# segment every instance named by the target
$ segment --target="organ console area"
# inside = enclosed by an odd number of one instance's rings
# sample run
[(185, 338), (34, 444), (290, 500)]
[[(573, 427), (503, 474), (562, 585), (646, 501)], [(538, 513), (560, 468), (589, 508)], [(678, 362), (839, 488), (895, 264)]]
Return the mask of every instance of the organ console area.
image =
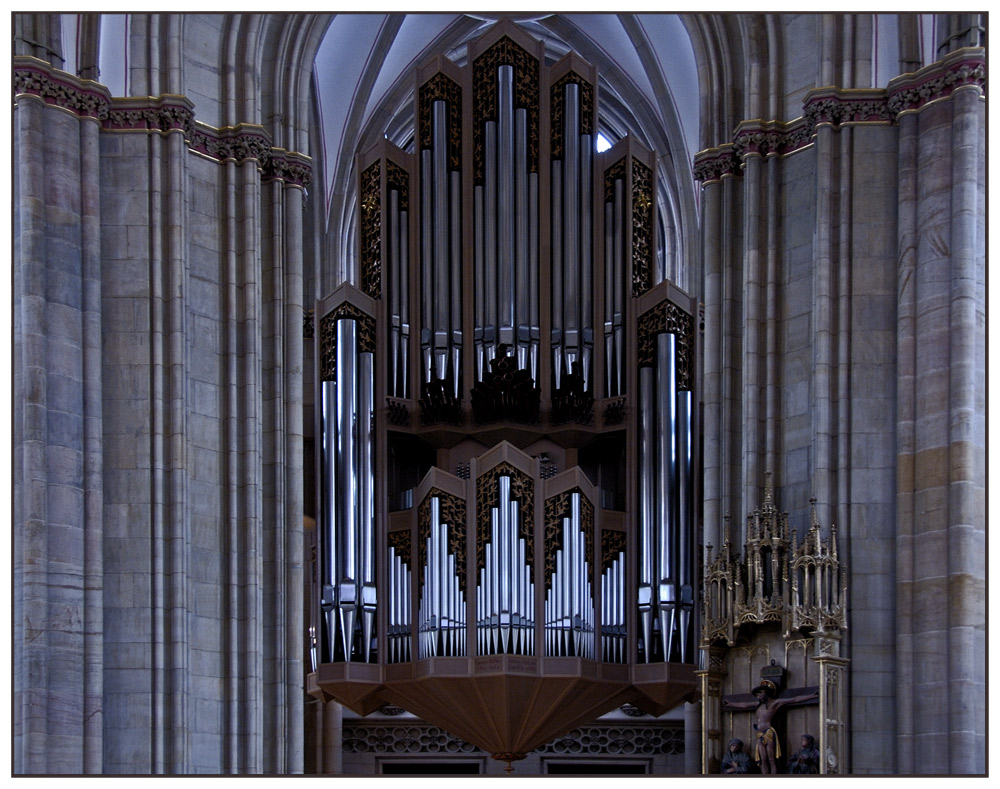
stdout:
[(358, 276), (317, 303), (318, 547), (314, 573), (312, 693), (365, 714), (391, 702), (510, 762), (572, 728), (626, 702), (660, 715), (695, 693), (696, 475), (698, 460), (698, 400), (693, 388), (697, 338), (692, 299), (664, 278), (658, 261), (656, 156), (628, 136), (597, 154), (598, 74), (574, 52), (549, 64), (543, 45), (512, 25), (499, 24), (469, 46), (463, 66), (439, 57), (416, 70), (413, 149), (403, 150), (384, 140), (358, 156)]

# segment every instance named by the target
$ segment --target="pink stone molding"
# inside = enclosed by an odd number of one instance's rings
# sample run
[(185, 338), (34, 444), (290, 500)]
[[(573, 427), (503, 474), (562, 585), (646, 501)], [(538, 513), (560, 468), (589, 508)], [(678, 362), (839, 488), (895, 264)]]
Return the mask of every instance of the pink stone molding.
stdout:
[(100, 122), (102, 131), (127, 132), (182, 132), (190, 150), (218, 162), (231, 161), (238, 162), (257, 161), (263, 181), (280, 180), (289, 185), (308, 186), (311, 180), (312, 169), (309, 157), (273, 146), (268, 134), (261, 126), (246, 124), (218, 129), (196, 121), (193, 104), (186, 96), (164, 95), (156, 97), (112, 97), (105, 86), (51, 68), (48, 64), (34, 58), (18, 56), (14, 58), (13, 86), (15, 96), (36, 96), (49, 105), (61, 107), (81, 117), (92, 118)]
[(941, 61), (916, 72), (903, 75), (891, 81), (885, 89), (843, 89), (832, 87), (814, 89), (808, 93), (804, 102), (803, 117), (788, 123), (776, 121), (743, 121), (737, 128), (732, 142), (696, 154), (693, 163), (694, 179), (706, 184), (727, 175), (740, 176), (742, 163), (748, 156), (788, 155), (812, 143), (817, 127), (826, 126), (836, 128), (845, 125), (897, 123), (901, 114), (916, 111), (932, 102), (949, 96), (956, 90), (966, 87), (978, 89), (981, 94), (985, 91), (985, 51), (980, 48), (967, 48), (952, 53)]
[(974, 87), (985, 93), (986, 66), (985, 61), (985, 50), (980, 48), (966, 48), (955, 51), (940, 62), (914, 73), (902, 75), (891, 81), (887, 88), (889, 109), (897, 118), (901, 113), (917, 110), (929, 103), (949, 96), (959, 88)]

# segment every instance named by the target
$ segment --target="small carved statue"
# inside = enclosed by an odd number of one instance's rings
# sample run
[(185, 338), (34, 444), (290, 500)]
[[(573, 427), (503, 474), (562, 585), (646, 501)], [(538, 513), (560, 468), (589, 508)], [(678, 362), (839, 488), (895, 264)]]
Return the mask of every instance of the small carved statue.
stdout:
[(781, 757), (779, 738), (777, 732), (772, 725), (774, 717), (781, 708), (787, 705), (808, 701), (818, 697), (818, 692), (814, 691), (810, 693), (791, 697), (777, 698), (777, 688), (773, 681), (764, 678), (752, 692), (757, 702), (746, 702), (723, 699), (724, 708), (735, 710), (756, 710), (755, 721), (753, 725), (757, 738), (756, 749), (756, 759), (763, 774), (777, 774), (777, 759)]
[(787, 772), (791, 774), (818, 774), (820, 754), (815, 744), (815, 738), (809, 734), (803, 734), (801, 738), (801, 748), (790, 756), (787, 765)]
[(750, 759), (748, 755), (743, 749), (743, 741), (737, 738), (735, 738), (730, 741), (727, 752), (723, 758), (721, 768), (722, 774), (748, 774), (750, 766)]

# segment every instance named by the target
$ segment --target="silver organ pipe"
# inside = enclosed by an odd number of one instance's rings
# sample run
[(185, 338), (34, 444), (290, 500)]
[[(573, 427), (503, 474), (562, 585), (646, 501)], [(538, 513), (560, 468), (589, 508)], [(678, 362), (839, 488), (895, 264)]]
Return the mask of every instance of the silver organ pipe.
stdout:
[(580, 285), (582, 360), (583, 388), (589, 392), (590, 384), (591, 354), (594, 341), (592, 280), (593, 274), (592, 248), (593, 244), (592, 194), (593, 166), (593, 142), (591, 134), (582, 134), (580, 138), (580, 186), (579, 191), (580, 241)]
[(563, 273), (563, 292), (558, 296), (564, 300), (564, 353), (561, 362), (564, 374), (572, 372), (573, 362), (579, 358), (580, 342), (580, 324), (579, 279), (581, 274), (579, 263), (579, 213), (580, 209), (579, 180), (579, 140), (577, 136), (579, 117), (578, 85), (568, 84), (565, 88), (565, 110), (562, 223), (563, 247), (562, 261)]
[(411, 572), (407, 563), (393, 546), (389, 546), (389, 569), (388, 573), (389, 595), (389, 605), (387, 627), (389, 646), (389, 654), (388, 658), (390, 662), (405, 662), (410, 660), (411, 614), (410, 616)]
[(475, 286), (475, 313), (476, 325), (473, 335), (475, 347), (476, 381), (482, 381), (486, 362), (485, 357), (485, 328), (486, 314), (485, 231), (485, 220), (484, 215), (485, 207), (484, 186), (476, 185), (473, 192), (473, 227), (474, 235), (473, 258), (473, 270)]
[(625, 555), (624, 551), (619, 551), (612, 560), (602, 575), (602, 603), (601, 607), (602, 657), (605, 662), (621, 663), (626, 661), (625, 642), (625, 603), (624, 573)]
[(365, 662), (370, 662), (377, 600), (375, 560), (374, 455), (374, 375), (373, 354), (369, 352), (358, 353), (358, 394), (357, 413), (358, 447), (358, 510), (360, 541), (358, 545), (360, 570), (362, 629), (362, 654)]
[(497, 241), (498, 233), (497, 210), (497, 125), (495, 121), (486, 122), (485, 135), (485, 154), (484, 223), (485, 253), (484, 257), (485, 279), (485, 307), (483, 339), (485, 350), (484, 370), (495, 355), (495, 345), (499, 339), (497, 317), (498, 271)]
[(490, 538), (485, 548), (485, 565), (479, 574), (477, 586), (477, 640), (480, 654), (534, 654), (534, 585), (526, 558), (526, 544), (520, 533), (520, 514), (518, 501), (511, 499), (511, 481), (509, 476), (502, 475), (498, 478), (499, 496), (498, 506), (490, 508)]
[(459, 172), (449, 170), (449, 154), (448, 103), (442, 99), (432, 103), (431, 148), (421, 150), (421, 298), (423, 327), (421, 333), (422, 379), (426, 384), (436, 379), (449, 382), (452, 395), (457, 399), (461, 393), (461, 234), (461, 177)]
[(461, 380), (462, 316), (462, 255), (461, 214), (462, 210), (461, 191), (461, 173), (453, 170), (450, 174), (450, 203), (451, 207), (449, 284), (450, 288), (450, 322), (452, 393), (456, 400), (461, 399)]
[(604, 294), (607, 299), (613, 295), (613, 311), (612, 316), (615, 362), (613, 368), (617, 395), (624, 393), (624, 325), (625, 303), (626, 267), (624, 250), (626, 229), (624, 183), (620, 178), (615, 185), (615, 199), (616, 203), (614, 229), (614, 276), (611, 289)]
[(332, 660), (336, 654), (336, 645), (344, 641), (337, 636), (339, 630), (338, 624), (337, 585), (338, 581), (339, 555), (337, 536), (339, 530), (338, 521), (339, 516), (337, 495), (339, 475), (337, 464), (337, 386), (335, 380), (322, 381), (321, 392), (323, 458), (324, 462), (323, 512), (326, 519), (323, 544), (325, 555), (322, 604), (324, 614), (329, 653)]
[(409, 338), (408, 295), (409, 279), (409, 218), (404, 199), (399, 187), (390, 182), (385, 210), (388, 251), (386, 260), (389, 321), (388, 353), (389, 365), (389, 375), (387, 383), (387, 395), (391, 397), (408, 398), (408, 352)]
[(693, 522), (692, 501), (693, 479), (691, 445), (691, 392), (682, 390), (677, 393), (677, 449), (678, 487), (678, 579), (680, 591), (680, 603), (679, 634), (681, 662), (688, 662), (688, 653), (692, 615), (694, 607), (694, 592), (693, 541), (689, 526)]
[(586, 540), (581, 519), (580, 493), (574, 492), (571, 496), (571, 514), (562, 518), (562, 544), (555, 556), (555, 567), (550, 588), (545, 601), (546, 654), (554, 656), (575, 656), (593, 659), (594, 655), (594, 633), (595, 617), (591, 567), (586, 560)]
[(374, 490), (374, 382), (373, 353), (359, 351), (357, 321), (341, 317), (335, 321), (336, 345), (336, 380), (322, 382), (322, 429), (325, 464), (324, 495), (326, 574), (324, 585), (323, 606), (326, 616), (328, 646), (330, 655), (343, 654), (345, 660), (371, 661), (377, 600), (375, 567)]
[(529, 245), (529, 234), (525, 231), (534, 223), (530, 222), (528, 191), (527, 128), (527, 111), (518, 108), (515, 113), (515, 144), (513, 173), (517, 232), (514, 253), (515, 292), (514, 297), (514, 340), (516, 347), (516, 358), (520, 369), (529, 369), (530, 328)]
[(528, 176), (529, 203), (528, 208), (528, 269), (527, 276), (529, 299), (529, 309), (528, 318), (530, 338), (530, 370), (533, 381), (539, 381), (538, 365), (540, 341), (539, 290), (539, 222), (539, 197), (538, 174), (532, 171)]
[(432, 209), (433, 179), (428, 175), (432, 172), (433, 151), (425, 148), (421, 153), (421, 184), (420, 188), (421, 202), (421, 310), (422, 314), (421, 345), (422, 359), (421, 380), (426, 383), (432, 381), (433, 371), (432, 359), (434, 280), (433, 257), (433, 216)]
[(590, 387), (590, 370), (593, 340), (592, 237), (593, 228), (591, 191), (593, 187), (593, 166), (592, 135), (582, 133), (580, 85), (569, 81), (563, 88), (563, 155), (561, 160), (553, 160), (551, 185), (552, 213), (552, 336), (554, 382), (556, 390), (561, 389), (563, 376), (574, 371), (574, 364), (579, 362), (584, 391)]
[(408, 357), (410, 333), (409, 310), (409, 215), (408, 211), (401, 211), (399, 215), (398, 231), (399, 241), (399, 276), (397, 289), (400, 295), (399, 313), (401, 330), (400, 347), (400, 363), (399, 384), (397, 388), (397, 397), (409, 398), (409, 361)]
[(658, 585), (658, 604), (661, 642), (665, 661), (671, 653), (675, 624), (677, 597), (676, 558), (672, 542), (676, 528), (674, 470), (675, 457), (676, 411), (675, 340), (673, 334), (661, 333), (656, 336), (657, 410), (656, 448), (657, 490), (657, 551), (656, 574)]
[(496, 71), (497, 89), (496, 120), (485, 121), (483, 131), (484, 159), (483, 183), (474, 188), (472, 215), (474, 231), (473, 260), (476, 288), (474, 333), (476, 374), (480, 381), (496, 353), (496, 345), (502, 343), (508, 346), (519, 368), (531, 370), (533, 378), (537, 373), (539, 341), (538, 284), (538, 176), (530, 171), (528, 110), (515, 106), (514, 66), (501, 64)]
[(449, 529), (457, 525), (444, 523), (441, 517), (440, 497), (434, 496), (430, 502), (430, 532), (426, 539), (425, 547), (427, 559), (424, 568), (424, 579), (420, 594), (419, 623), (419, 658), (440, 656), (460, 656), (465, 654), (466, 638), (465, 596), (462, 592), (454, 555), (448, 551)]
[(693, 538), (690, 527), (693, 517), (693, 485), (691, 424), (692, 392), (679, 389), (677, 337), (674, 333), (656, 333), (653, 364), (639, 369), (639, 417), (638, 458), (640, 471), (639, 496), (638, 612), (646, 662), (654, 659), (655, 641), (658, 635), (660, 659), (668, 661), (678, 656), (683, 663), (690, 659), (694, 597)]
[(406, 267), (401, 261), (401, 215), (398, 189), (389, 192), (388, 227), (389, 258), (388, 262), (389, 276), (388, 287), (390, 299), (390, 333), (389, 342), (390, 372), (388, 386), (388, 395), (396, 397), (405, 397), (403, 390), (405, 379), (405, 366), (401, 366), (402, 338), (401, 300), (405, 293), (405, 283), (404, 274)]
[(639, 525), (638, 586), (637, 595), (639, 623), (645, 661), (650, 662), (652, 658), (652, 635), (654, 564), (654, 544), (655, 522), (654, 510), (655, 494), (654, 480), (656, 472), (654, 451), (655, 415), (654, 402), (655, 368), (648, 366), (639, 367), (638, 461), (639, 477)]
[(562, 160), (553, 160), (552, 165), (551, 192), (552, 205), (551, 254), (551, 265), (552, 319), (551, 340), (553, 363), (554, 383), (556, 391), (561, 388), (562, 363), (562, 351), (564, 340), (564, 324), (563, 295), (564, 291), (563, 270), (563, 225), (559, 208), (563, 202), (563, 165)]
[(450, 327), (449, 312), (450, 300), (445, 294), (449, 294), (449, 231), (449, 183), (447, 167), (447, 104), (443, 101), (435, 101), (433, 108), (434, 123), (433, 134), (433, 254), (434, 291), (432, 319), (434, 368), (436, 378), (446, 381), (448, 360), (448, 336)]
[(604, 332), (605, 354), (605, 397), (611, 397), (619, 394), (616, 385), (613, 327), (614, 309), (613, 299), (607, 294), (613, 294), (615, 271), (615, 244), (616, 204), (614, 200), (605, 202), (604, 207), (604, 256), (605, 263), (604, 286)]
[(514, 239), (515, 232), (514, 179), (513, 67), (505, 64), (498, 69), (498, 93), (497, 168), (498, 190), (497, 218), (498, 228), (498, 262), (499, 298), (498, 313), (500, 342), (512, 346), (514, 338)]
[(342, 643), (346, 645), (345, 653), (349, 655), (352, 650), (357, 600), (357, 525), (354, 520), (357, 503), (357, 470), (355, 466), (355, 437), (354, 420), (356, 413), (357, 381), (356, 368), (356, 321), (347, 319), (337, 320), (337, 356), (336, 463), (338, 471), (336, 533), (335, 540), (341, 546), (338, 565), (335, 569), (338, 600), (339, 621)]

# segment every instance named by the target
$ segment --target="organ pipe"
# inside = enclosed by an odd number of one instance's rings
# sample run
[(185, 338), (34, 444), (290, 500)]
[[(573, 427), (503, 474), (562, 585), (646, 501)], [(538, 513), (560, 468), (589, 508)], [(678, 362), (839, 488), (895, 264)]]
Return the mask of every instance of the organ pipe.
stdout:
[(422, 379), (426, 384), (436, 380), (448, 382), (450, 394), (457, 400), (461, 397), (462, 277), (461, 269), (462, 251), (462, 209), (460, 172), (449, 169), (448, 103), (442, 99), (432, 102), (430, 147), (420, 150), (421, 172), (421, 298), (423, 327), (421, 333), (422, 365)]
[(656, 336), (657, 417), (655, 450), (657, 518), (657, 561), (656, 565), (657, 593), (661, 641), (665, 660), (670, 656), (675, 626), (676, 606), (676, 557), (674, 553), (673, 539), (676, 528), (674, 475), (676, 427), (676, 413), (675, 338), (672, 334), (662, 333)]
[(655, 334), (652, 364), (639, 369), (638, 459), (639, 463), (639, 503), (638, 610), (645, 662), (674, 659), (687, 660), (690, 647), (694, 599), (692, 513), (691, 422), (691, 392), (680, 389), (677, 336), (669, 331)]
[(449, 550), (449, 527), (455, 528), (456, 524), (448, 524), (442, 521), (440, 496), (433, 496), (430, 501), (430, 529), (425, 545), (427, 559), (424, 568), (424, 582), (420, 592), (419, 656), (423, 658), (439, 656), (460, 656), (465, 654), (466, 638), (465, 598), (460, 586), (455, 557)]
[(389, 546), (389, 593), (390, 605), (388, 615), (389, 662), (404, 662), (410, 660), (410, 638), (411, 618), (410, 613), (411, 573), (404, 559), (393, 546)]
[(388, 222), (389, 253), (390, 333), (390, 368), (389, 395), (399, 397), (405, 397), (404, 388), (406, 378), (405, 373), (405, 365), (401, 365), (403, 324), (401, 298), (406, 289), (404, 275), (406, 268), (401, 261), (403, 239), (402, 222), (398, 190), (392, 190), (389, 195)]
[(639, 369), (638, 459), (639, 477), (639, 524), (638, 591), (637, 595), (639, 620), (645, 662), (650, 662), (652, 658), (652, 633), (654, 566), (654, 534), (656, 530), (654, 515), (655, 490), (654, 481), (658, 469), (655, 464), (654, 445), (655, 418), (654, 401), (655, 371), (654, 367), (644, 366)]
[(552, 161), (551, 197), (552, 201), (552, 324), (553, 378), (556, 391), (562, 389), (564, 376), (578, 371), (582, 378), (583, 391), (589, 391), (593, 334), (592, 239), (593, 227), (592, 207), (593, 169), (592, 135), (581, 133), (584, 128), (579, 84), (569, 81), (563, 88), (562, 158)]
[(358, 527), (354, 515), (357, 505), (357, 470), (355, 466), (355, 443), (354, 418), (356, 414), (357, 381), (356, 368), (356, 321), (343, 319), (337, 321), (337, 376), (336, 445), (339, 495), (336, 539), (340, 546), (339, 564), (336, 568), (338, 587), (338, 607), (340, 631), (346, 654), (352, 650), (357, 599), (357, 559)]
[(538, 287), (538, 180), (529, 163), (529, 117), (526, 108), (515, 106), (515, 67), (503, 63), (492, 76), (496, 81), (495, 120), (485, 120), (483, 127), (483, 182), (474, 186), (472, 215), (473, 231), (473, 268), (476, 285), (474, 331), (476, 376), (481, 382), (500, 342), (508, 346), (519, 369), (530, 370), (533, 380), (537, 375), (539, 340)]
[(511, 478), (505, 474), (498, 477), (498, 505), (490, 509), (490, 538), (485, 547), (485, 565), (480, 572), (477, 587), (477, 638), (480, 654), (534, 654), (534, 585), (526, 558), (525, 540), (520, 535), (520, 515), (518, 501), (511, 499)]
[(555, 567), (550, 588), (545, 601), (546, 655), (594, 658), (594, 632), (595, 618), (591, 568), (586, 560), (586, 539), (581, 516), (580, 493), (575, 492), (570, 496), (571, 510), (569, 517), (562, 517), (561, 546), (555, 556)]
[(625, 662), (627, 656), (625, 638), (625, 596), (624, 573), (625, 555), (624, 551), (618, 551), (602, 575), (601, 637), (603, 658), (604, 662), (620, 663)]
[(374, 382), (373, 353), (359, 349), (357, 320), (339, 317), (335, 322), (336, 352), (336, 377), (322, 383), (322, 436), (326, 461), (324, 479), (325, 551), (326, 555), (323, 603), (327, 627), (328, 648), (331, 655), (343, 654), (345, 660), (370, 662), (377, 606), (374, 515)]

